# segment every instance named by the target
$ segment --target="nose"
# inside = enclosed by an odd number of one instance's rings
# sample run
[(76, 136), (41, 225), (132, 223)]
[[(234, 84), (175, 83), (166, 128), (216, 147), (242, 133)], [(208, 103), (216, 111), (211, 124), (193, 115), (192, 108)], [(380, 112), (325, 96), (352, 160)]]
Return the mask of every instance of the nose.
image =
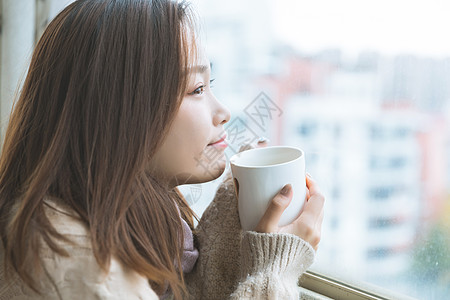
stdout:
[(226, 123), (230, 120), (231, 115), (229, 110), (221, 103), (214, 97), (216, 105), (213, 120), (215, 126), (222, 125)]

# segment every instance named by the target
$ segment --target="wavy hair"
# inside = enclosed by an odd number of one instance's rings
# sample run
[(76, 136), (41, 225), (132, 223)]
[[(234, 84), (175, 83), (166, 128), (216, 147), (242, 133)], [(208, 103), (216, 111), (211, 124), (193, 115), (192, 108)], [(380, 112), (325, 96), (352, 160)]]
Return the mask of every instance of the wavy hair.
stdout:
[(161, 294), (169, 284), (176, 299), (181, 299), (186, 291), (182, 274), (174, 265), (181, 266), (183, 232), (179, 213), (192, 226), (193, 213), (178, 190), (169, 190), (152, 177), (148, 169), (149, 161), (162, 142), (178, 110), (187, 86), (187, 70), (193, 62), (196, 54), (194, 16), (187, 3), (165, 0), (80, 0), (69, 5), (49, 24), (35, 48), (27, 76), (10, 119), (0, 160), (0, 233), (5, 253), (5, 267), (16, 272), (30, 287), (39, 292), (36, 274), (42, 274), (42, 266), (39, 261), (39, 251), (42, 241), (61, 256), (69, 254), (58, 246), (57, 240), (68, 240), (53, 227), (43, 211), (46, 197), (56, 198), (75, 211), (90, 230), (93, 252), (99, 265), (106, 270), (112, 256), (117, 257), (123, 264), (149, 279), (152, 288)]

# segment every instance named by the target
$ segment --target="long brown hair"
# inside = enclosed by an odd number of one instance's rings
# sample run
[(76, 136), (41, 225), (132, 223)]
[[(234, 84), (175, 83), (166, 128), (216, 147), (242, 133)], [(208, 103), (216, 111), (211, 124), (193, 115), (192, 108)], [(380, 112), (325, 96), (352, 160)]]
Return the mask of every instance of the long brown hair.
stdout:
[(148, 169), (149, 161), (162, 142), (177, 112), (187, 85), (187, 70), (193, 61), (195, 51), (194, 17), (188, 4), (167, 0), (80, 0), (69, 5), (50, 23), (36, 46), (25, 82), (10, 119), (0, 160), (0, 233), (5, 252), (5, 266), (12, 267), (31, 288), (39, 291), (35, 276), (41, 268), (38, 250), (42, 241), (60, 255), (68, 255), (55, 241), (67, 239), (54, 229), (44, 213), (44, 199), (49, 196), (59, 199), (74, 210), (89, 228), (95, 257), (101, 267), (107, 270), (111, 255), (115, 256), (126, 266), (146, 277), (157, 292), (162, 293), (168, 284), (177, 300), (185, 293), (182, 271), (174, 266), (181, 266), (182, 242), (182, 227), (179, 210), (191, 226), (193, 213), (178, 191), (169, 189), (153, 178)]

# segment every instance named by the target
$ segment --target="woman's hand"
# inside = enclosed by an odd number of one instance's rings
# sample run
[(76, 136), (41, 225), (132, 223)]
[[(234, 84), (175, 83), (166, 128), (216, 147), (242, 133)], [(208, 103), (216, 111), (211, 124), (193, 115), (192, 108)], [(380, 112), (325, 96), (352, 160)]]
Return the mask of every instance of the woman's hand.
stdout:
[(305, 204), (299, 217), (290, 224), (279, 227), (278, 225), (281, 215), (288, 206), (293, 196), (291, 184), (286, 185), (271, 201), (265, 213), (256, 227), (254, 231), (269, 233), (290, 233), (296, 235), (312, 245), (313, 249), (317, 250), (321, 235), (321, 229), (324, 213), (324, 197), (320, 192), (315, 182), (309, 174), (306, 177), (307, 192)]

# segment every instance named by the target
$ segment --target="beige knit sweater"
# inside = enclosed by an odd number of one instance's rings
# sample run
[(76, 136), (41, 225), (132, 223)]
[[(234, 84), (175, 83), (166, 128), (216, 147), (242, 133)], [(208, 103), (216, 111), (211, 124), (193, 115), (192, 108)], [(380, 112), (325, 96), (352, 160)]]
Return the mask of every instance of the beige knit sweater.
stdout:
[[(204, 213), (195, 232), (199, 258), (192, 272), (186, 275), (186, 282), (192, 299), (299, 299), (297, 283), (299, 276), (313, 263), (314, 251), (309, 244), (294, 235), (284, 234), (265, 234), (253, 232), (241, 232), (238, 215), (236, 199), (230, 173), (219, 188), (213, 201)], [(70, 212), (53, 203), (54, 209), (48, 209), (49, 218), (57, 230), (77, 243), (77, 245), (61, 244), (70, 253), (70, 257), (60, 257), (48, 249), (44, 249), (43, 256), (45, 270), (50, 280), (43, 283), (44, 287), (44, 295), (38, 296), (32, 291), (17, 277), (7, 280), (3, 272), (3, 250), (0, 246), (0, 300), (23, 299), (140, 299), (155, 300), (159, 298), (150, 286), (145, 278), (122, 265), (118, 260), (113, 258), (108, 272), (100, 269), (94, 258), (87, 228), (74, 218), (70, 217)]]
[(299, 289), (297, 283), (300, 276), (312, 263), (315, 253), (310, 244), (292, 234), (270, 234), (251, 232), (242, 232), (240, 225), (236, 198), (230, 173), (219, 188), (213, 201), (205, 211), (195, 231), (197, 247), (200, 253), (198, 261), (192, 272), (186, 275), (187, 284), (193, 299), (230, 299), (258, 299), (299, 299)]

